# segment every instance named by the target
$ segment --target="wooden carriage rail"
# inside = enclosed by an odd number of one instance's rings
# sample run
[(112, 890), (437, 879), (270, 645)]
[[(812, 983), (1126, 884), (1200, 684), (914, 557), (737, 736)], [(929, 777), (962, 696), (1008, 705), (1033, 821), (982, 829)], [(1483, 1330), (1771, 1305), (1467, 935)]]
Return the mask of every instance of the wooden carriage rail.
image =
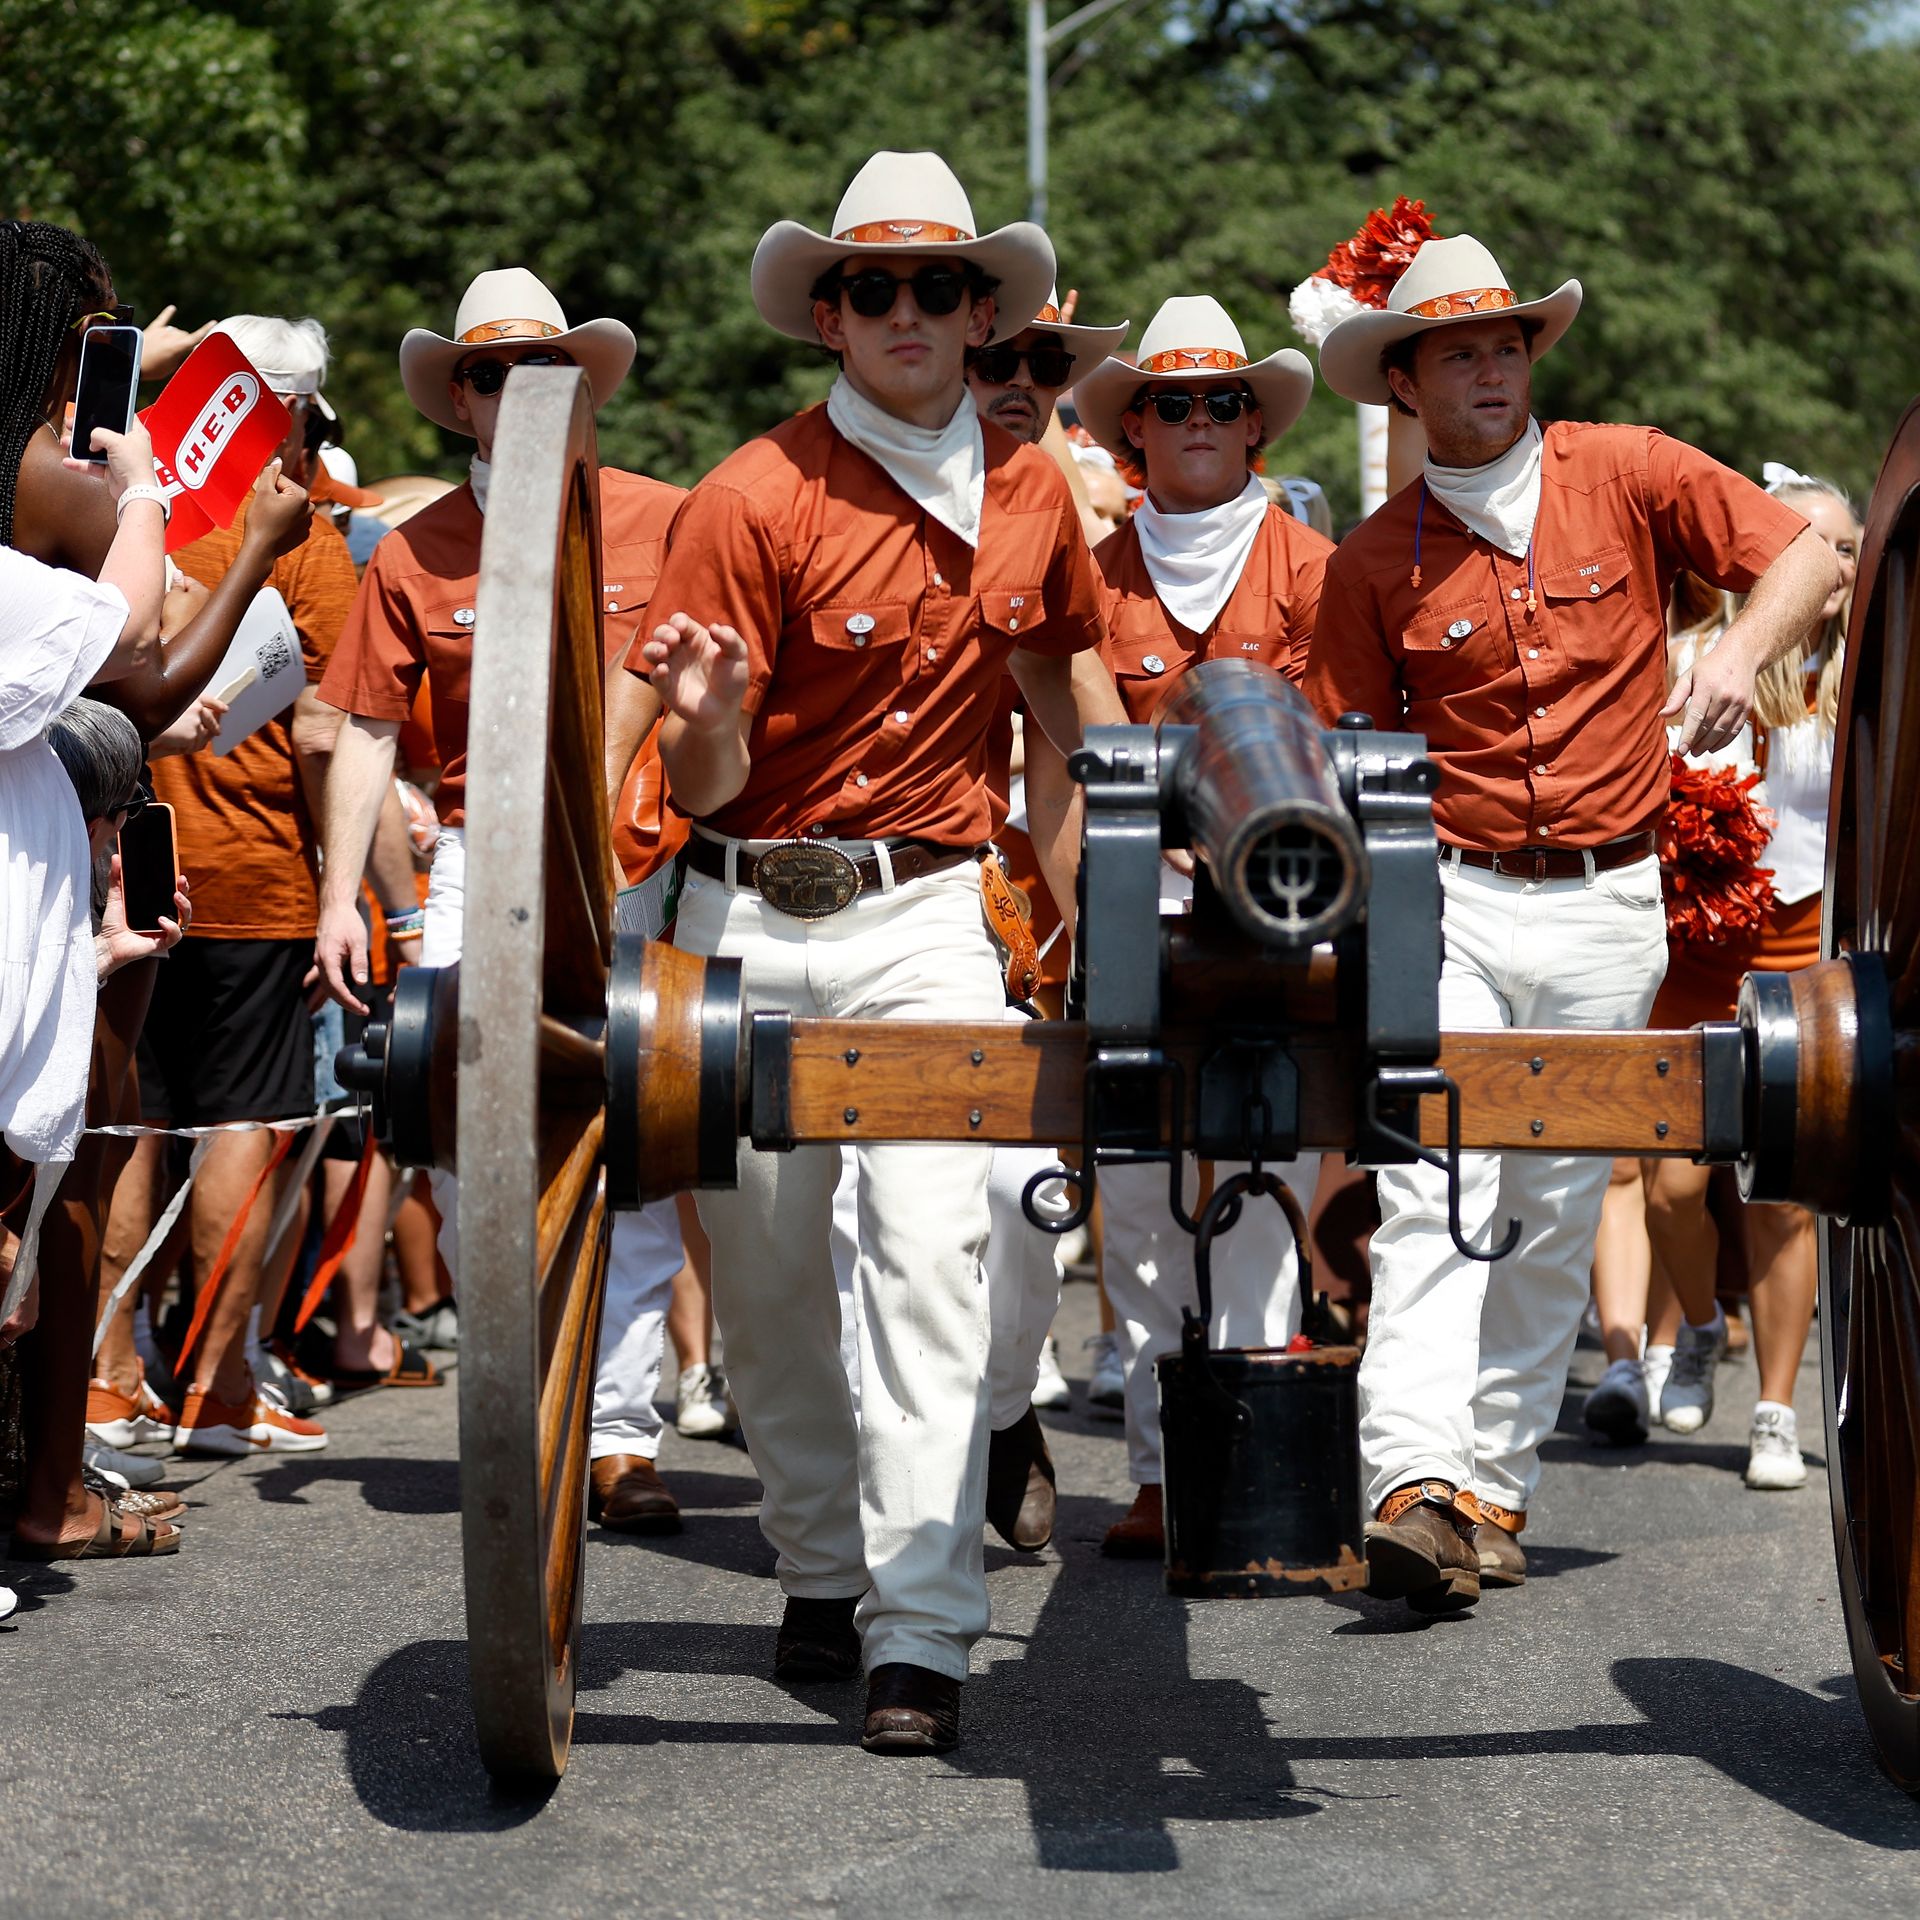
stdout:
[[(892, 1140), (1074, 1145), (1080, 1140), (1088, 1031), (1080, 1023), (1039, 1021), (1027, 1025), (795, 1019), (786, 1025), (785, 1114), (768, 1114), (763, 1096), (752, 1115), (755, 1133), (800, 1143)], [(1474, 1150), (1665, 1157), (1732, 1156), (1738, 1145), (1739, 1027), (1729, 1023), (1683, 1031), (1625, 1032), (1499, 1030), (1446, 1032), (1439, 1064), (1461, 1087), (1463, 1145)], [(1351, 1142), (1359, 1071), (1354, 1043), (1336, 1031), (1288, 1035), (1288, 1048), (1300, 1070), (1302, 1148), (1338, 1149)], [(1187, 1065), (1190, 1088), (1200, 1056), (1215, 1042), (1172, 1034), (1164, 1050)], [(1422, 1101), (1422, 1139), (1444, 1145), (1444, 1104)], [(780, 1031), (755, 1022), (756, 1052)], [(755, 1072), (748, 1077), (759, 1087), (781, 1076)], [(1724, 1103), (1709, 1119), (1709, 1086)], [(1723, 1108), (1730, 1083), (1736, 1111)], [(1710, 1077), (1708, 1059), (1724, 1064)]]

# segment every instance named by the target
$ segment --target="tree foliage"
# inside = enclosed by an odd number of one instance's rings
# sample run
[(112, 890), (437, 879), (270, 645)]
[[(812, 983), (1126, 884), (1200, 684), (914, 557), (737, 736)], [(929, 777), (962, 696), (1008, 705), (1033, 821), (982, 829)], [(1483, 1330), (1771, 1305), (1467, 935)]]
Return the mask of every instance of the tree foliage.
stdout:
[[(741, 440), (824, 391), (826, 365), (757, 320), (746, 271), (759, 232), (783, 215), (824, 225), (850, 172), (876, 146), (936, 147), (954, 161), (985, 225), (1025, 211), (1023, 9), (1011, 0), (707, 0), (10, 0), (0, 12), (0, 175), (11, 210), (73, 221), (102, 243), (129, 298), (197, 318), (246, 308), (317, 313), (336, 340), (331, 387), (365, 471), (457, 466), (460, 449), (410, 410), (393, 359), (407, 326), (447, 327), (462, 286), (481, 267), (524, 262), (552, 283), (570, 315), (619, 314), (641, 339), (637, 373), (601, 418), (607, 459), (689, 481)], [(1544, 413), (1655, 422), (1752, 471), (1769, 456), (1864, 487), (1915, 380), (1920, 264), (1909, 235), (1920, 168), (1920, 55), (1874, 6), (1819, 0), (1132, 0), (1063, 52), (1053, 101), (1052, 232), (1088, 319), (1145, 318), (1170, 292), (1212, 290), (1233, 310), (1255, 354), (1290, 341), (1285, 296), (1373, 206), (1404, 192), (1425, 198), (1441, 230), (1478, 232), (1528, 294), (1579, 276), (1586, 310), (1538, 378)], [(1343, 514), (1356, 499), (1351, 409), (1323, 390), (1277, 459), (1324, 480)]]

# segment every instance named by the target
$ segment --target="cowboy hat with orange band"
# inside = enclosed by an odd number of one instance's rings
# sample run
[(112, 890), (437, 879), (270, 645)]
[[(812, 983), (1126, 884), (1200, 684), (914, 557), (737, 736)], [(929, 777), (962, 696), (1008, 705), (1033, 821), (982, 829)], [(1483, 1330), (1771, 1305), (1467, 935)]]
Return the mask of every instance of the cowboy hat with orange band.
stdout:
[(817, 346), (812, 290), (823, 274), (845, 261), (884, 261), (888, 256), (917, 255), (969, 262), (998, 282), (993, 340), (1006, 340), (1031, 325), (1051, 294), (1055, 271), (1054, 249), (1044, 230), (1030, 222), (1016, 222), (980, 236), (968, 196), (946, 161), (935, 153), (882, 151), (868, 159), (846, 189), (828, 233), (822, 234), (791, 220), (778, 222), (764, 234), (755, 251), (751, 276), (753, 298), (767, 324), (792, 337)]
[(1529, 356), (1536, 361), (1563, 336), (1583, 301), (1581, 282), (1571, 278), (1549, 295), (1527, 302), (1517, 298), (1492, 253), (1474, 237), (1464, 236), (1430, 240), (1423, 244), (1388, 293), (1386, 307), (1350, 315), (1331, 330), (1320, 349), (1320, 371), (1328, 386), (1343, 397), (1363, 404), (1386, 405), (1392, 397), (1380, 361), (1384, 351), (1400, 341), (1430, 328), (1500, 317), (1538, 321)]
[(484, 271), (471, 282), (459, 304), (452, 338), (423, 329), (410, 329), (400, 345), (400, 370), (407, 395), (423, 416), (452, 432), (471, 437), (474, 429), (454, 413), (448, 389), (456, 367), (466, 358), (489, 347), (538, 345), (563, 352), (586, 372), (595, 407), (602, 407), (625, 379), (636, 353), (635, 336), (622, 321), (601, 317), (570, 328), (556, 298), (534, 273), (520, 267)]

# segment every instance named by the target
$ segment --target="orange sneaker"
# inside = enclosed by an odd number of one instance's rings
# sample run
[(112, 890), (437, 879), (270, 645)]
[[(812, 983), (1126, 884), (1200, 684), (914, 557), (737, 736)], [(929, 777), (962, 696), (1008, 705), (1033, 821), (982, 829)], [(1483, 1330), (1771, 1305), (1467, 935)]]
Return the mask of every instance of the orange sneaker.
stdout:
[(309, 1452), (324, 1449), (329, 1442), (324, 1427), (272, 1405), (256, 1392), (246, 1401), (225, 1404), (209, 1393), (189, 1392), (174, 1437), (175, 1451), (233, 1457), (266, 1452)]
[(135, 1391), (131, 1396), (121, 1392), (111, 1381), (98, 1377), (90, 1379), (85, 1424), (89, 1434), (104, 1445), (122, 1449), (151, 1440), (172, 1440), (175, 1425), (168, 1407), (145, 1381), (144, 1366), (137, 1362), (138, 1374)]

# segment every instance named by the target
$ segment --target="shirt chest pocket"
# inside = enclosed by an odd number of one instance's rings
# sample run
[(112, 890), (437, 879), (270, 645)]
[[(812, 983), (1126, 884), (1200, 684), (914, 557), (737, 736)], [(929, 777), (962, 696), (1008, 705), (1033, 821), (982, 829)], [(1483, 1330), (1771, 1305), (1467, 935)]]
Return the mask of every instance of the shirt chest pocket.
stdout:
[(983, 588), (977, 592), (983, 626), (1004, 637), (1011, 646), (1020, 646), (1023, 637), (1043, 624), (1046, 616), (1042, 588), (1035, 586), (1022, 588)]
[(1410, 692), (1417, 699), (1424, 689), (1447, 689), (1487, 680), (1506, 663), (1496, 653), (1495, 631), (1484, 600), (1477, 599), (1424, 607), (1405, 626), (1401, 635)]
[(432, 679), (434, 698), (460, 703), (467, 701), (475, 632), (475, 602), (471, 591), (464, 597), (436, 602), (423, 610), (426, 663)]
[(905, 602), (865, 600), (814, 608), (806, 617), (806, 630), (814, 645), (831, 652), (849, 656), (850, 667), (855, 656), (896, 658), (911, 636), (911, 619)]
[(600, 601), (605, 658), (610, 662), (624, 656), (640, 635), (653, 584), (653, 578), (629, 578), (605, 584)]
[(1631, 606), (1629, 557), (1624, 547), (1611, 547), (1539, 572), (1540, 591), (1554, 615), (1556, 638), (1570, 661), (1596, 663), (1618, 658), (1630, 623)]

